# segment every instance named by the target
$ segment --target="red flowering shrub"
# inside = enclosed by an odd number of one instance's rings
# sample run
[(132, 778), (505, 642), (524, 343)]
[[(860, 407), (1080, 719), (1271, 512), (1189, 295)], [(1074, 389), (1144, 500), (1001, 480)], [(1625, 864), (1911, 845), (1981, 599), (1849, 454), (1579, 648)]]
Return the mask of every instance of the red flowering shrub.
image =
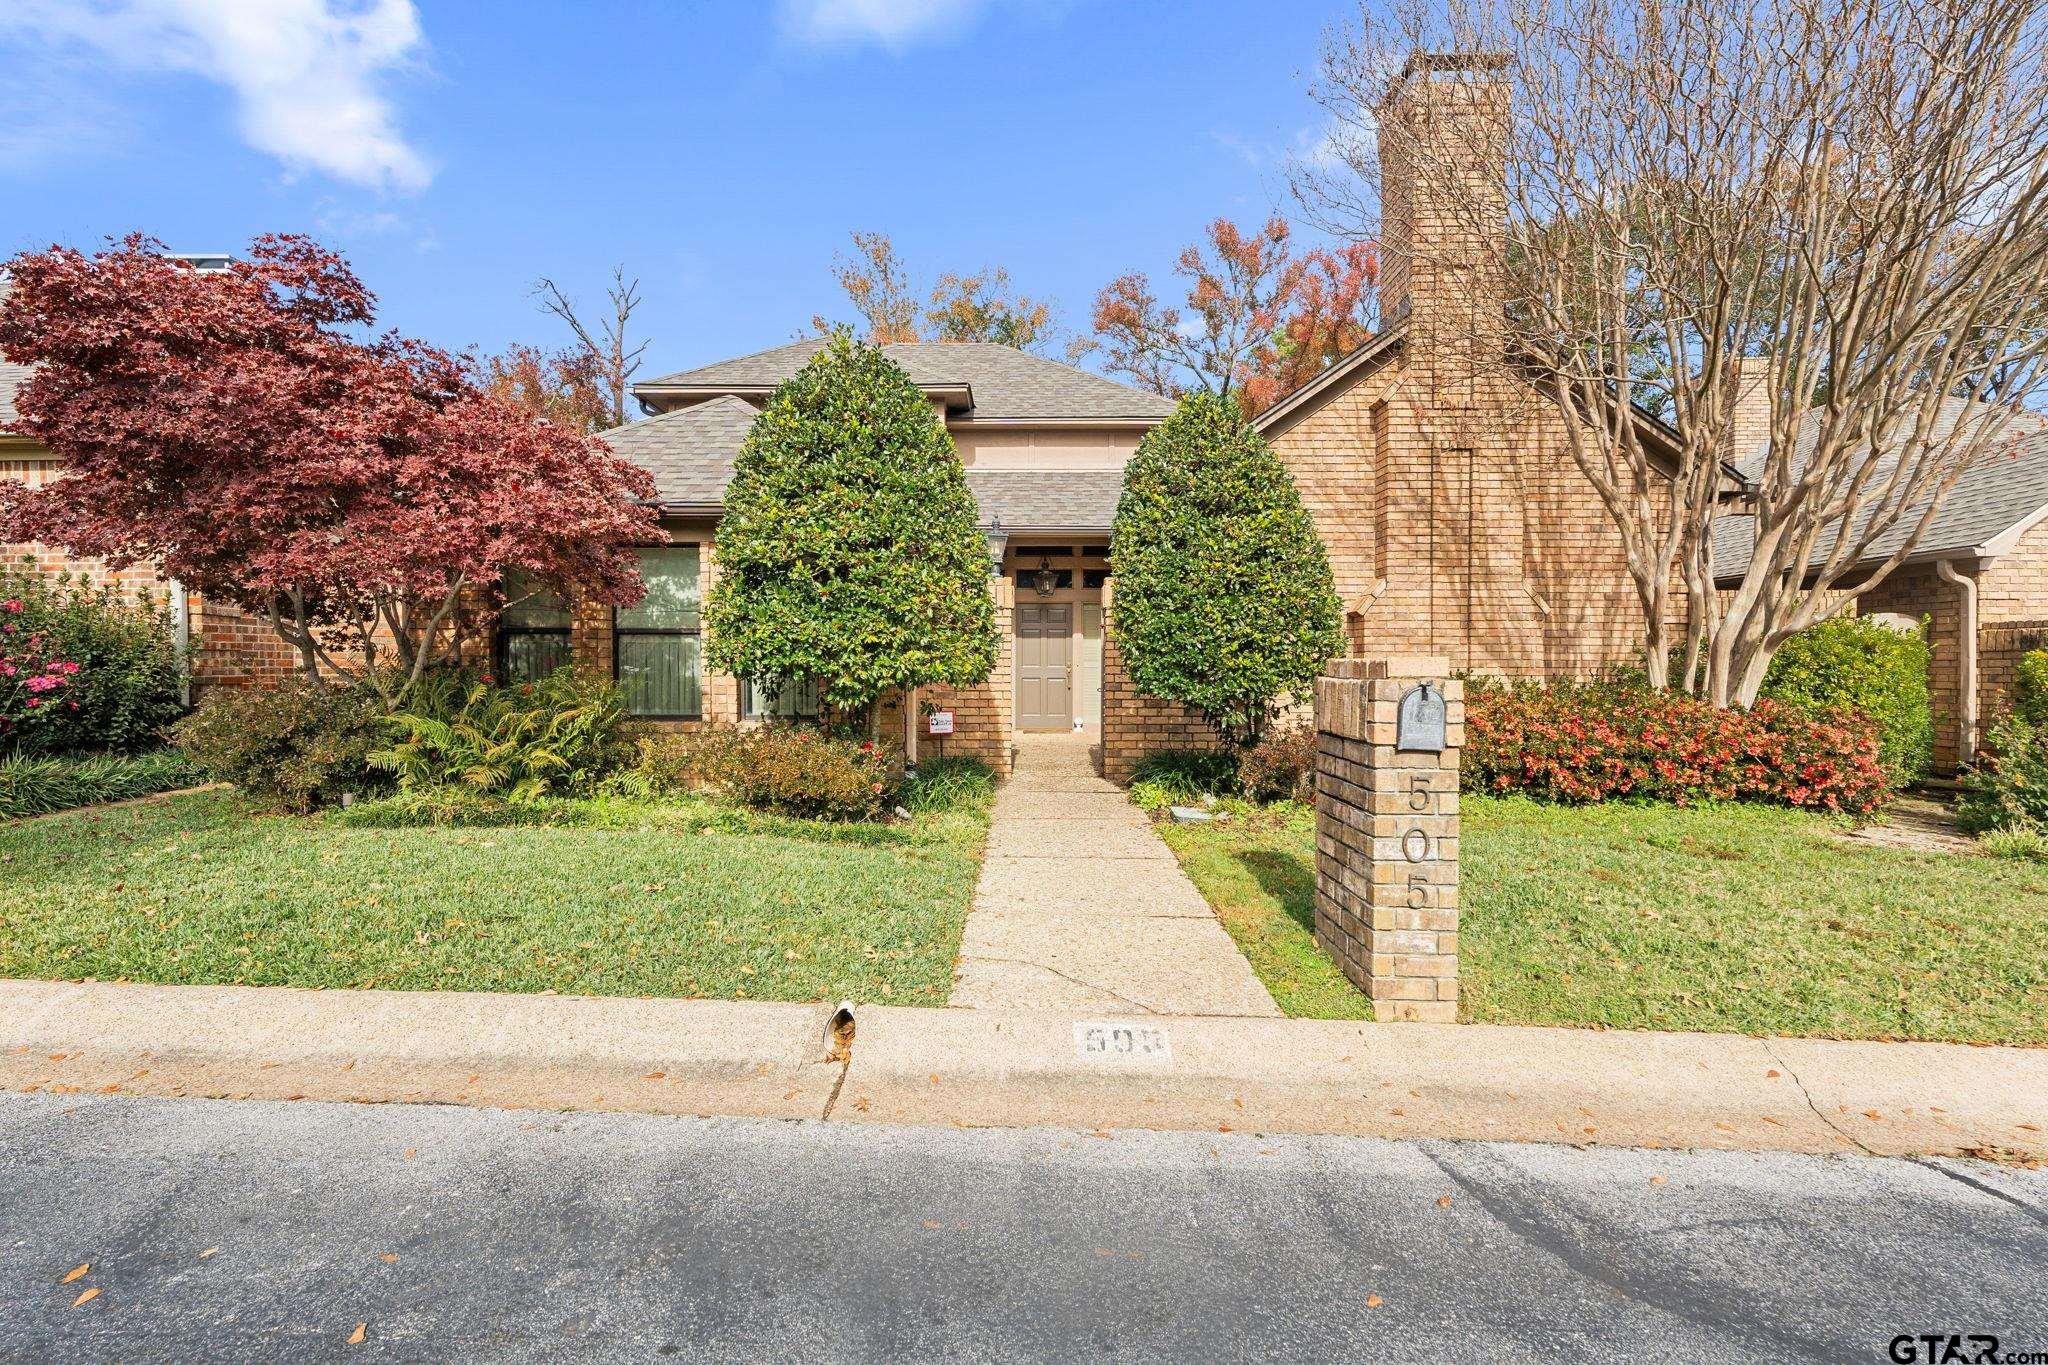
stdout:
[(1498, 685), (1472, 682), (1467, 684), (1464, 783), (1467, 790), (1494, 793), (1518, 791), (1543, 799), (1577, 803), (1636, 798), (1685, 804), (1700, 800), (1743, 800), (1863, 814), (1883, 805), (1891, 786), (1880, 756), (1880, 729), (1864, 716), (1840, 711), (1816, 714), (1761, 700), (1751, 710), (1721, 709), (1683, 695), (1612, 684)]
[(77, 702), (69, 696), (80, 668), (76, 662), (60, 658), (43, 632), (22, 630), (16, 622), (23, 613), (22, 602), (12, 599), (0, 603), (0, 752), (33, 747), (38, 731), (63, 725), (65, 711), (77, 711)]

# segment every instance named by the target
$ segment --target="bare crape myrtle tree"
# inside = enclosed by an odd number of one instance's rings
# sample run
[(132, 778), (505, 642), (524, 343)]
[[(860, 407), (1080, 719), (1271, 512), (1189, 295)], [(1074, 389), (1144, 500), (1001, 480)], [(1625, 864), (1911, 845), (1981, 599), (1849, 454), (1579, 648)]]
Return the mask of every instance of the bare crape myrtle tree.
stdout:
[[(1505, 315), (1471, 324), (1502, 332), (1469, 353), (1508, 357), (1529, 380), (1529, 392), (1570, 411), (1570, 453), (1601, 496), (1622, 540), (1643, 613), (1649, 678), (1727, 704), (1752, 702), (1778, 645), (1837, 606), (1844, 592), (1875, 586), (1911, 554), (1958, 477), (2034, 430), (2048, 342), (2048, 85), (2039, 0), (1513, 0), (1440, 3), (1389, 18), (1375, 5), (1328, 38), (1317, 93), (1333, 120), (1325, 151), (1295, 168), (1295, 192), (1324, 225), (1363, 239), (1380, 236), (1379, 157), (1403, 157), (1407, 174), (1435, 179), (1498, 275)], [(1458, 172), (1459, 139), (1431, 135), (1428, 100), (1401, 126), (1380, 127), (1390, 81), (1450, 66), (1498, 73), (1507, 192)]]

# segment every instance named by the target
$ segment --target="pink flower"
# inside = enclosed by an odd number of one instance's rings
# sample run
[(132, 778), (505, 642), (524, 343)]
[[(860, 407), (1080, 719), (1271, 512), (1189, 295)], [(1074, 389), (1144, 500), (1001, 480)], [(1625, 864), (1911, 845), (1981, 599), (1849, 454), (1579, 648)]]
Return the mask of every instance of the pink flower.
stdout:
[(24, 610), (23, 605), (18, 599), (8, 599), (0, 603), (0, 609), (12, 613), (18, 614)]

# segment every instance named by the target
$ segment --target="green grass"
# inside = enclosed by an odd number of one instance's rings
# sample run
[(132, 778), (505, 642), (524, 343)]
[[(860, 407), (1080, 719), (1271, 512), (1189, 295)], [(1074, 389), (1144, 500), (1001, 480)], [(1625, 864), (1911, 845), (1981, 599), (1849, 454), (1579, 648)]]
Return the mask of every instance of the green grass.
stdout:
[[(1825, 817), (1765, 807), (1558, 807), (1517, 799), (1465, 798), (1462, 825), (1461, 1017), (1479, 1022), (2037, 1044), (2048, 1043), (2048, 864), (2027, 859), (1913, 853), (1843, 842)], [(1312, 939), (1313, 817), (1301, 807), (1281, 806), (1214, 825), (1166, 826), (1162, 831), (1285, 1012), (1296, 1017), (1367, 1018), (1367, 1003), (1316, 948)]]
[(490, 828), (351, 828), (335, 819), (259, 814), (230, 792), (208, 791), (141, 806), (69, 814), (0, 829), (0, 977), (507, 991), (811, 1001), (843, 998), (938, 1005), (945, 1001), (987, 822), (985, 804), (973, 802), (895, 826), (826, 826), (710, 808), (708, 803), (596, 803), (588, 825)]

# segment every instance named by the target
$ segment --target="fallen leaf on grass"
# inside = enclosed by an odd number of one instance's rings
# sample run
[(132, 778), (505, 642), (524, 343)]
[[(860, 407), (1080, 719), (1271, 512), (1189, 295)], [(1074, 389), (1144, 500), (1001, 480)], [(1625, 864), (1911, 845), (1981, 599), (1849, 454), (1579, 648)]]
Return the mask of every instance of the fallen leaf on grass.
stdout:
[(90, 1262), (80, 1264), (64, 1276), (61, 1283), (69, 1284), (74, 1282), (88, 1273), (90, 1269)]
[(73, 1308), (79, 1307), (99, 1296), (102, 1291), (97, 1287), (85, 1289), (72, 1303)]
[(365, 1341), (367, 1322), (359, 1322), (354, 1330), (346, 1340), (346, 1344), (355, 1345)]

